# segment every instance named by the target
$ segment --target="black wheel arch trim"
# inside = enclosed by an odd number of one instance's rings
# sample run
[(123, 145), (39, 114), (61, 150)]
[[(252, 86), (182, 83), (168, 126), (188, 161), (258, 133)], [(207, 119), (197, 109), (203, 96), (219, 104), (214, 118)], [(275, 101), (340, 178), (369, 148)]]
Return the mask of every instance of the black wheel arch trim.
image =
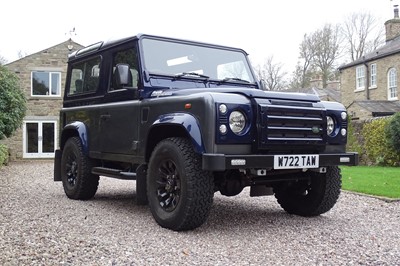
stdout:
[(79, 121), (75, 121), (66, 125), (63, 129), (61, 135), (61, 139), (60, 146), (61, 150), (62, 150), (66, 142), (70, 137), (75, 136), (79, 137), (80, 140), (83, 148), (83, 151), (87, 156), (89, 152), (88, 135), (88, 131), (87, 127), (84, 123)]
[(203, 143), (202, 135), (199, 123), (197, 119), (193, 115), (186, 113), (170, 113), (161, 115), (154, 121), (149, 130), (150, 133), (156, 127), (164, 125), (169, 126), (167, 125), (172, 125), (181, 127), (187, 134), (189, 136), (194, 148), (195, 152), (201, 154), (205, 152), (204, 141)]

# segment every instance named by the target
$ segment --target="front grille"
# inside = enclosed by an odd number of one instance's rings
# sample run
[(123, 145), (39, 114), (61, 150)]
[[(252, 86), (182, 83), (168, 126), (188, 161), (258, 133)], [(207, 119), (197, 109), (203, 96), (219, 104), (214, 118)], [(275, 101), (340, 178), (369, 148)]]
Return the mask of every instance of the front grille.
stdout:
[(283, 150), (300, 148), (305, 149), (314, 150), (319, 146), (323, 146), (326, 140), (326, 112), (324, 108), (320, 107), (313, 107), (311, 103), (307, 106), (291, 105), (266, 105), (259, 105), (260, 127), (259, 131), (261, 135), (259, 144), (259, 148), (274, 150), (278, 149)]

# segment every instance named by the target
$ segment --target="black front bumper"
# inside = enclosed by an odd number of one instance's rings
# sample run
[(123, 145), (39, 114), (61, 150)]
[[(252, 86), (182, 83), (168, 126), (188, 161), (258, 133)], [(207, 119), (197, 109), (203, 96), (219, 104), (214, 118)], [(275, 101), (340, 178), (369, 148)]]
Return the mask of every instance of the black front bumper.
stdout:
[[(203, 170), (214, 171), (223, 171), (231, 169), (257, 169), (274, 168), (274, 155), (236, 155), (216, 154), (204, 153), (202, 156), (202, 166)], [(319, 167), (333, 166), (344, 165), (353, 166), (358, 165), (358, 153), (336, 153), (332, 154), (319, 154)], [(239, 165), (233, 162), (237, 162), (239, 160), (246, 163)]]

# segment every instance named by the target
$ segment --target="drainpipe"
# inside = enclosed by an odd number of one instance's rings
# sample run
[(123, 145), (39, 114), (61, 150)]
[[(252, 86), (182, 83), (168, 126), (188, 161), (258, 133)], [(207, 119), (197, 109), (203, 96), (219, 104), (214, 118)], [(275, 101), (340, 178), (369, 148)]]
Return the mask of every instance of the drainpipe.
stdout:
[(366, 79), (365, 83), (366, 87), (366, 99), (369, 100), (370, 100), (369, 87), (369, 67), (367, 63), (366, 63), (364, 59), (364, 64), (366, 68)]

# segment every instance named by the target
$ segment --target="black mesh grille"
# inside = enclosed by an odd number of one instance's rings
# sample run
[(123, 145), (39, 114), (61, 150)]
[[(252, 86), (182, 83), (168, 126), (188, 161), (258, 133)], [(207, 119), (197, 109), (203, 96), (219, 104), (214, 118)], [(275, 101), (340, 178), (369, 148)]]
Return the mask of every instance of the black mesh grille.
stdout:
[(293, 105), (289, 106), (285, 105), (259, 105), (259, 113), (261, 120), (261, 129), (260, 127), (261, 139), (260, 148), (277, 149), (277, 145), (281, 149), (291, 149), (294, 145), (298, 147), (307, 148), (311, 150), (315, 150), (316, 146), (323, 146), (326, 140), (326, 113), (324, 108), (316, 107), (312, 107), (312, 103), (307, 106), (303, 106)]

